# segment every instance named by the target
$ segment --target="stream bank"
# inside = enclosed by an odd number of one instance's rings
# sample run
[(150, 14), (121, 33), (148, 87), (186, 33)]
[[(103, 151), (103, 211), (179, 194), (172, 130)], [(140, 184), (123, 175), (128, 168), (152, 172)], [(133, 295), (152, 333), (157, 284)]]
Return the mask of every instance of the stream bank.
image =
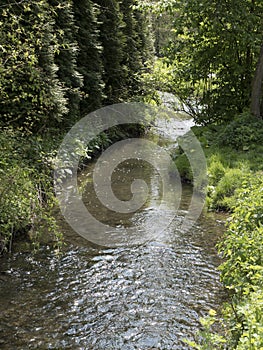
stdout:
[[(218, 309), (226, 295), (220, 282), (217, 267), (221, 262), (215, 248), (215, 244), (223, 232), (225, 215), (212, 213), (208, 214), (204, 213), (188, 232), (180, 230), (181, 224), (187, 215), (193, 189), (186, 185), (183, 189), (181, 204), (176, 216), (159, 238), (138, 246), (125, 246), (117, 248), (102, 248), (93, 246), (79, 236), (64, 223), (64, 233), (67, 245), (59, 256), (45, 245), (34, 255), (17, 247), (18, 251), (1, 259), (1, 271), (5, 272), (1, 277), (0, 293), (1, 297), (1, 323), (0, 328), (2, 349), (78, 349), (110, 350), (125, 349), (157, 349), (161, 350), (188, 349), (183, 338), (192, 339), (200, 327), (199, 318), (208, 313), (209, 309)], [(152, 212), (158, 209), (159, 202), (158, 195), (159, 184), (158, 175), (152, 167), (131, 160), (133, 164), (125, 163), (119, 166), (115, 174), (116, 178), (129, 179), (116, 186), (117, 196), (129, 195), (131, 179), (143, 177), (150, 186), (149, 200), (129, 221), (139, 226), (143, 220), (151, 220)], [(172, 146), (171, 138), (178, 128), (171, 128), (172, 121), (164, 120), (156, 126), (157, 134), (151, 133), (151, 137), (158, 137), (159, 142), (168, 147)], [(83, 194), (84, 202), (92, 201), (90, 187), (93, 181), (87, 181)], [(80, 176), (86, 179), (95, 164), (90, 164)], [(106, 218), (109, 223), (116, 224), (114, 213)], [(168, 207), (163, 211), (163, 215), (171, 215)], [(100, 207), (94, 208), (98, 215), (102, 214)]]

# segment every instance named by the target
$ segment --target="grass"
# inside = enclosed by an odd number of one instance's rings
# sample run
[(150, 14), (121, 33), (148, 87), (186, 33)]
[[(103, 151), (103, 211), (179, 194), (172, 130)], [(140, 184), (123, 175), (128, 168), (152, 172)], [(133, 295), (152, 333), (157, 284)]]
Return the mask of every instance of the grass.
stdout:
[[(253, 119), (247, 113), (236, 118), (227, 125), (204, 127), (194, 127), (193, 131), (202, 145), (207, 159), (208, 175), (207, 207), (211, 210), (222, 210), (231, 212), (231, 217), (226, 226), (226, 232), (218, 248), (224, 262), (220, 267), (221, 273), (221, 281), (230, 292), (229, 301), (222, 307), (223, 319), (219, 319), (215, 314), (209, 314), (207, 318), (200, 320), (204, 330), (197, 334), (196, 341), (188, 342), (194, 349), (205, 350), (226, 350), (256, 350), (263, 349), (263, 262), (263, 164), (262, 160), (263, 150), (262, 142), (263, 138), (263, 121)], [(187, 181), (192, 181), (190, 166), (184, 154), (177, 149), (175, 159), (178, 170)], [(213, 332), (212, 327), (215, 322), (223, 323), (224, 334), (217, 334)]]

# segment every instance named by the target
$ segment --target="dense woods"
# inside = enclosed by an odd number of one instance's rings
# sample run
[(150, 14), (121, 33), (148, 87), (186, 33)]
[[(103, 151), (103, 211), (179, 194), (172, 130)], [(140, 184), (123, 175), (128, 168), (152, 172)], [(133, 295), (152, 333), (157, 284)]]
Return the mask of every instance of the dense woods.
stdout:
[(33, 1), (1, 1), (1, 122), (6, 125), (19, 126), (34, 131), (60, 125), (68, 126), (85, 114), (104, 105), (134, 99), (134, 96), (144, 94), (142, 76), (153, 62), (154, 46), (156, 55), (163, 58), (171, 69), (169, 90), (178, 96), (198, 122), (205, 124), (213, 122), (231, 120), (233, 116), (250, 108), (252, 115), (262, 118), (262, 34), (263, 28), (262, 3), (258, 1), (207, 2), (159, 1), (151, 2), (119, 1), (54, 1)]
[[(0, 1), (0, 125), (1, 129), (0, 140), (0, 176), (1, 180), (0, 191), (1, 216), (0, 221), (0, 251), (11, 244), (15, 235), (30, 231), (35, 238), (34, 243), (42, 230), (51, 232), (60, 245), (61, 236), (51, 212), (56, 201), (53, 193), (52, 174), (56, 151), (63, 136), (80, 118), (106, 105), (137, 99), (145, 94), (142, 75), (149, 70), (154, 57), (150, 15), (133, 8), (135, 1), (92, 1), (88, 0), (72, 1), (49, 0), (11, 1)], [(115, 139), (141, 132), (136, 126), (125, 130), (118, 128), (100, 136), (87, 150), (87, 156), (102, 147), (106, 147)]]
[(18, 126), (34, 132), (52, 127), (65, 126), (71, 125), (86, 113), (93, 111), (104, 105), (126, 101), (142, 90), (140, 75), (146, 68), (152, 53), (148, 27), (150, 23), (145, 16), (137, 10), (133, 10), (134, 1), (70, 1), (31, 1), (15, 2), (9, 1), (2, 1), (0, 7), (1, 15), (1, 121), (2, 125)]
[[(224, 307), (219, 320), (225, 325), (220, 335), (213, 333), (213, 324), (219, 321), (214, 312), (203, 324), (204, 331), (191, 346), (197, 349), (263, 349), (262, 287), (263, 283), (262, 251), (263, 199), (262, 175), (263, 131), (263, 4), (261, 0), (204, 1), (194, 0), (155, 0), (151, 1), (137, 0), (1, 0), (0, 5), (0, 254), (12, 249), (12, 243), (17, 236), (29, 236), (35, 246), (41, 233), (49, 231), (57, 247), (62, 244), (63, 238), (53, 214), (56, 203), (52, 182), (52, 173), (57, 149), (64, 135), (80, 118), (104, 106), (122, 102), (141, 101), (160, 104), (160, 91), (174, 94), (180, 102), (176, 109), (187, 111), (197, 124), (193, 129), (207, 156), (209, 182), (206, 195), (207, 210), (231, 212), (232, 217), (227, 226), (227, 231), (219, 250), (225, 261), (221, 268), (221, 280), (228, 290), (231, 303)], [(131, 128), (116, 129), (100, 136), (87, 151), (88, 157), (96, 150), (107, 147), (116, 139), (137, 134), (139, 129)], [(181, 176), (185, 181), (194, 182), (186, 155), (177, 147), (174, 157)]]
[[(153, 43), (150, 33), (151, 22), (149, 15), (134, 8), (135, 1), (93, 1), (87, 0), (73, 1), (47, 0), (13, 1), (3, 0), (0, 5), (0, 125), (1, 129), (0, 142), (1, 169), (0, 204), (1, 208), (0, 229), (0, 252), (16, 233), (26, 232), (31, 228), (37, 237), (38, 230), (44, 227), (60, 237), (51, 213), (55, 200), (52, 185), (52, 170), (56, 150), (63, 136), (79, 119), (105, 105), (131, 100), (144, 93), (142, 74), (148, 71), (153, 58)], [(101, 135), (86, 152), (90, 154), (102, 146), (106, 147), (113, 139), (122, 137), (125, 132), (129, 134), (138, 133), (137, 127), (127, 130), (114, 130), (111, 135)]]
[(237, 0), (231, 1), (171, 1), (140, 1), (141, 8), (150, 8), (155, 15), (156, 21), (157, 39), (159, 55), (163, 56), (165, 61), (171, 68), (171, 91), (175, 93), (190, 110), (197, 121), (204, 124), (221, 121), (230, 121), (234, 115), (241, 113), (246, 109), (250, 109), (253, 115), (262, 119), (262, 55), (263, 9), (262, 1)]

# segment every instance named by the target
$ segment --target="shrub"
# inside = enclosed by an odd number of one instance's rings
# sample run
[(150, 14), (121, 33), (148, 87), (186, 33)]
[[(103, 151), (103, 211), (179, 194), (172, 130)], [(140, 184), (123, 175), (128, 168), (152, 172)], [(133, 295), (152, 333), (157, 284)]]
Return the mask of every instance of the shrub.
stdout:
[(235, 118), (231, 123), (230, 123), (218, 134), (217, 141), (219, 145), (230, 146), (235, 149), (240, 150), (247, 150), (253, 147), (254, 144), (261, 144), (263, 137), (263, 121), (252, 117), (249, 113), (245, 113)]
[(44, 148), (50, 148), (52, 141), (44, 147), (44, 143), (39, 139), (28, 136), (27, 138), (22, 134), (11, 129), (2, 129), (0, 136), (0, 210), (1, 214), (0, 219), (0, 252), (7, 247), (7, 243), (11, 248), (11, 243), (15, 234), (19, 233), (31, 231), (32, 242), (35, 244), (39, 241), (40, 234), (49, 232), (59, 245), (62, 241), (62, 237), (59, 231), (52, 213), (53, 208), (56, 202), (53, 192), (53, 187), (49, 159), (53, 155), (47, 153)]
[[(209, 208), (216, 210), (223, 210), (227, 211), (231, 210), (234, 205), (236, 200), (235, 196), (235, 192), (241, 185), (246, 175), (243, 170), (237, 168), (231, 169), (227, 168), (226, 170), (220, 163), (215, 164), (210, 168), (209, 166), (210, 179), (212, 178), (211, 182), (215, 184), (208, 187), (207, 202)], [(223, 175), (220, 180), (220, 174), (224, 174)], [(218, 183), (215, 183), (217, 179)]]
[(222, 275), (222, 279), (224, 283), (228, 288), (233, 289), (237, 292), (243, 294), (245, 289), (258, 284), (258, 281), (263, 281), (263, 192), (263, 178), (261, 173), (254, 178), (245, 180), (240, 190), (237, 191), (237, 199), (236, 206), (228, 226), (225, 238), (220, 247), (220, 251), (227, 260), (221, 267)]
[(246, 175), (240, 187), (235, 192), (235, 196), (236, 200), (231, 219), (227, 222), (227, 230), (223, 239), (219, 246), (219, 250), (225, 262), (220, 266), (222, 283), (231, 291), (231, 302), (224, 305), (223, 310), (223, 314), (224, 334), (216, 334), (211, 326), (216, 322), (222, 323), (222, 319), (215, 318), (215, 315), (211, 314), (201, 321), (205, 331), (199, 332), (196, 342), (187, 341), (193, 348), (201, 350), (215, 349), (244, 350), (256, 350), (263, 349), (263, 275), (263, 173), (259, 172), (250, 176)]
[(219, 245), (219, 249), (225, 261), (220, 268), (222, 281), (227, 288), (234, 292), (231, 308), (226, 309), (226, 319), (231, 326), (230, 329), (232, 333), (231, 339), (232, 343), (230, 349), (246, 350), (247, 349), (257, 350), (262, 348), (263, 344), (263, 316), (262, 312), (263, 300), (263, 295), (262, 291), (263, 285), (263, 177), (261, 172), (249, 178), (247, 177), (243, 183), (241, 188), (237, 192), (237, 202), (232, 216), (227, 226), (227, 230), (223, 242)]
[(218, 185), (217, 184), (225, 174), (226, 170), (224, 165), (222, 163), (221, 158), (219, 154), (213, 154), (209, 160), (208, 175), (209, 181), (209, 185), (214, 186)]

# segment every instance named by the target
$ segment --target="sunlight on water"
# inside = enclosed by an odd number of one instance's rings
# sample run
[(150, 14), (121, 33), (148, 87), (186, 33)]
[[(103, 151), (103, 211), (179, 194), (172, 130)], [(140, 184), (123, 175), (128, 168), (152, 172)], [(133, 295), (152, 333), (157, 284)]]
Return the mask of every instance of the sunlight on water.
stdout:
[[(62, 223), (68, 244), (61, 256), (57, 256), (45, 246), (35, 256), (27, 252), (17, 253), (1, 259), (0, 291), (0, 346), (2, 350), (19, 349), (69, 349), (110, 350), (155, 349), (172, 350), (176, 349), (187, 350), (187, 345), (183, 342), (184, 338), (191, 338), (200, 326), (198, 319), (212, 308), (219, 308), (224, 294), (216, 268), (220, 262), (215, 250), (214, 245), (223, 230), (224, 217), (217, 214), (203, 215), (190, 231), (182, 232), (179, 227), (186, 216), (192, 193), (191, 186), (184, 186), (181, 203), (176, 216), (164, 232), (153, 239), (149, 238), (145, 244), (139, 245), (134, 244), (112, 249), (92, 246)], [(120, 214), (112, 212), (100, 204), (93, 189), (92, 171), (94, 164), (89, 165), (78, 179), (83, 189), (84, 202), (93, 215), (116, 229), (122, 226), (131, 227), (136, 226), (143, 227), (142, 222), (156, 226), (153, 214), (159, 207), (161, 187), (158, 174), (151, 166), (135, 159), (120, 164), (114, 173), (112, 180), (114, 193), (120, 200), (129, 200), (131, 193), (130, 185), (135, 178), (144, 179), (150, 189), (148, 200), (136, 213)], [(181, 125), (172, 126), (172, 121), (163, 120), (156, 123), (157, 134), (149, 137), (159, 137), (159, 142), (171, 149), (177, 136), (185, 132), (192, 124), (191, 120)], [(168, 205), (162, 208), (161, 216), (167, 220), (172, 211)]]

